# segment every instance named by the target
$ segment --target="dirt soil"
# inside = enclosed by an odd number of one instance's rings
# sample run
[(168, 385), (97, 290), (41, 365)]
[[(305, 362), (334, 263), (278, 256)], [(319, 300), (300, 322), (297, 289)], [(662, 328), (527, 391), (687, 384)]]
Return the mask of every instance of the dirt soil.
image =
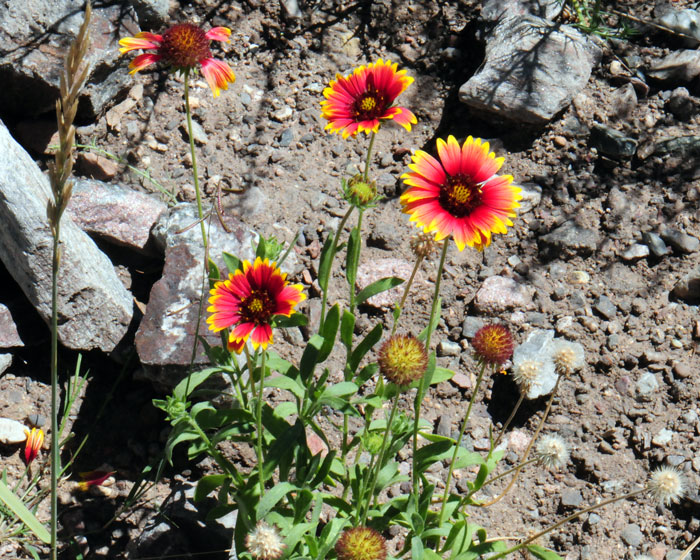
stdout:
[[(443, 284), (444, 313), (434, 340), (460, 343), (459, 355), (438, 357), (438, 364), (458, 371), (464, 379), (433, 388), (425, 402), (425, 418), (448, 433), (457, 433), (476, 372), (461, 324), (474, 313), (472, 299), (485, 278), (498, 274), (515, 278), (534, 291), (533, 307), (483, 319), (504, 320), (521, 343), (533, 328), (552, 328), (585, 346), (587, 364), (581, 373), (565, 381), (544, 431), (565, 436), (572, 448), (572, 463), (557, 473), (529, 467), (506, 499), (472, 517), (494, 536), (519, 537), (549, 524), (577, 508), (638, 487), (651, 469), (669, 462), (688, 473), (688, 498), (678, 506), (659, 508), (641, 498), (618, 503), (562, 527), (546, 542), (568, 559), (622, 559), (646, 552), (657, 560), (674, 559), (700, 532), (698, 493), (700, 446), (697, 306), (668, 299), (676, 281), (698, 265), (698, 252), (623, 262), (619, 256), (646, 231), (656, 231), (662, 223), (700, 237), (700, 181), (689, 176), (686, 163), (655, 157), (616, 161), (598, 155), (571, 123), (603, 122), (644, 142), (663, 137), (700, 135), (699, 117), (681, 123), (663, 109), (666, 93), (653, 86), (626, 117), (615, 116), (614, 101), (618, 80), (610, 71), (611, 64), (630, 53), (647, 62), (682, 47), (670, 36), (650, 31), (630, 40), (605, 42), (605, 56), (583, 91), (588, 111), (574, 105), (543, 129), (531, 129), (472, 112), (457, 100), (457, 89), (474, 73), (484, 53), (477, 36), (478, 2), (362, 1), (352, 4), (324, 0), (302, 3), (303, 19), (288, 20), (277, 2), (196, 0), (178, 5), (171, 20), (232, 28), (231, 43), (215, 47), (214, 55), (228, 60), (238, 79), (216, 99), (201, 79), (192, 90), (194, 115), (207, 138), (198, 148), (198, 164), (208, 198), (215, 196), (218, 183), (241, 192), (223, 193), (224, 216), (290, 243), (298, 231), (296, 281), (305, 282), (309, 297), (305, 309), (318, 310), (316, 275), (320, 248), (347, 208), (340, 197), (340, 179), (360, 167), (368, 144), (365, 136), (347, 140), (325, 133), (320, 115), (321, 90), (337, 75), (379, 57), (398, 62), (415, 80), (398, 101), (415, 112), (419, 121), (410, 133), (387, 124), (376, 139), (372, 169), (385, 199), (365, 216), (363, 262), (376, 264), (389, 257), (413, 262), (408, 242), (415, 229), (400, 211), (401, 176), (416, 148), (434, 152), (436, 137), (473, 135), (488, 139), (517, 184), (534, 183), (542, 187), (542, 203), (518, 217), (506, 236), (498, 236), (485, 252), (449, 250)], [(135, 540), (156, 517), (163, 500), (211, 470), (210, 462), (188, 463), (181, 453), (145, 497), (111, 521), (144, 467), (159, 458), (168, 429), (150, 400), (161, 395), (139, 379), (139, 364), (119, 365), (96, 353), (82, 357), (91, 375), (71, 424), (78, 438), (90, 434), (74, 472), (105, 467), (115, 471), (113, 484), (85, 493), (77, 491), (76, 476), (62, 486), (63, 524), (73, 546), (64, 558), (127, 558)], [(194, 200), (180, 78), (157, 71), (136, 74), (132, 93), (138, 102), (117, 127), (108, 127), (105, 118), (78, 128), (80, 143), (93, 143), (146, 170), (180, 200)], [(3, 285), (10, 286), (11, 304), (27, 346), (0, 380), (0, 417), (24, 418), (35, 413), (48, 418), (48, 332), (3, 269)], [(495, 376), (478, 400), (466, 444), (480, 451), (491, 424), (505, 421), (517, 398), (517, 389), (508, 376)], [(537, 240), (570, 217), (602, 234), (603, 243), (592, 256), (544, 259)], [(225, 538), (213, 539), (196, 521), (179, 527), (138, 550), (142, 556), (190, 558), (195, 553), (228, 548)], [(437, 261), (425, 262), (403, 323), (406, 330), (421, 330), (427, 320)], [(516, 416), (505, 464), (512, 467), (545, 407), (544, 399), (526, 404)], [(162, 264), (155, 260), (131, 268), (137, 299), (145, 303)], [(363, 307), (358, 330), (364, 333), (379, 320), (391, 325), (390, 308)], [(2, 449), (3, 463), (10, 478), (23, 472), (20, 450)], [(115, 181), (158, 194), (157, 188), (124, 169)], [(645, 397), (637, 394), (637, 382), (647, 371), (654, 374), (659, 386)], [(614, 317), (602, 317), (593, 304), (604, 294), (618, 307)], [(617, 7), (640, 17), (649, 17), (649, 3), (636, 0)], [(299, 354), (293, 337), (280, 337), (275, 350), (288, 357)], [(346, 300), (342, 274), (335, 275), (331, 300)], [(64, 370), (72, 370), (77, 355), (63, 351), (59, 358)], [(235, 449), (243, 466), (255, 458)], [(0, 546), (4, 559), (20, 553)], [(228, 558), (222, 551), (206, 558)]]

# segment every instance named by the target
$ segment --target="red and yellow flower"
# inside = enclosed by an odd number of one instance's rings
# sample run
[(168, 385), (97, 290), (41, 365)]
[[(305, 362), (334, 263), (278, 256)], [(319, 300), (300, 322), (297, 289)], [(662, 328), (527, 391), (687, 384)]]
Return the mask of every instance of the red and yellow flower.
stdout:
[(44, 433), (42, 429), (33, 427), (31, 430), (25, 429), (26, 436), (27, 436), (25, 445), (24, 454), (26, 464), (29, 465), (38, 455), (43, 445), (44, 439)]
[(265, 349), (272, 341), (273, 336), (271, 322), (275, 315), (291, 316), (296, 305), (305, 299), (301, 284), (291, 285), (286, 281), (286, 276), (274, 263), (269, 263), (268, 259), (262, 260), (258, 257), (252, 265), (248, 260), (243, 262), (242, 268), (229, 275), (228, 279), (216, 283), (210, 293), (208, 312), (213, 313), (207, 320), (210, 330), (216, 332), (229, 328), (228, 349), (240, 353), (249, 337), (255, 349), (261, 346)]
[(418, 123), (415, 116), (408, 108), (392, 105), (397, 97), (415, 80), (406, 74), (405, 70), (397, 71), (398, 64), (380, 59), (376, 62), (355, 69), (352, 74), (344, 77), (338, 74), (335, 81), (331, 81), (328, 87), (324, 89), (323, 94), (326, 100), (321, 102), (323, 118), (329, 121), (325, 128), (332, 133), (341, 133), (343, 138), (354, 136), (359, 132), (377, 132), (383, 120), (393, 120), (410, 132), (412, 124)]
[(403, 174), (402, 178), (409, 187), (401, 197), (404, 212), (411, 215), (410, 221), (414, 222), (427, 233), (435, 233), (435, 239), (439, 241), (451, 235), (460, 251), (467, 245), (482, 250), (490, 244), (492, 233), (506, 234), (508, 226), (513, 225), (510, 219), (516, 216), (514, 209), (520, 206), (517, 201), (522, 198), (520, 188), (512, 184), (513, 176), (496, 174), (502, 165), (505, 158), (496, 158), (494, 153), (489, 151), (489, 143), (469, 136), (461, 146), (452, 135), (446, 141), (437, 139), (438, 160), (420, 149), (412, 156), (411, 172)]
[(136, 56), (129, 66), (132, 74), (160, 61), (178, 71), (185, 72), (199, 67), (215, 97), (219, 95), (220, 89), (228, 90), (228, 84), (235, 82), (235, 75), (227, 63), (213, 58), (209, 47), (211, 40), (228, 42), (231, 31), (224, 27), (217, 27), (205, 32), (196, 25), (184, 23), (169, 28), (161, 35), (141, 31), (134, 37), (127, 37), (119, 40), (121, 54), (138, 49), (154, 49), (157, 53), (144, 53)]
[(115, 474), (115, 471), (93, 470), (94, 471), (83, 472), (79, 473), (81, 480), (78, 484), (79, 490), (85, 491), (94, 486), (100, 486), (110, 477)]

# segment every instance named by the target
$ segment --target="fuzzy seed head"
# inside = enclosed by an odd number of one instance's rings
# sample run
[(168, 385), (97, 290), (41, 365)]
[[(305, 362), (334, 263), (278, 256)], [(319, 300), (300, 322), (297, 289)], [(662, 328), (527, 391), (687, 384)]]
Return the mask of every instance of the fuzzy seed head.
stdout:
[(174, 25), (163, 33), (161, 45), (158, 50), (166, 63), (180, 69), (194, 68), (203, 60), (212, 58), (211, 52), (209, 48), (210, 40), (204, 31), (195, 25), (188, 23)]
[(259, 521), (251, 533), (246, 536), (245, 543), (246, 547), (255, 560), (275, 560), (281, 557), (286, 547), (278, 531), (275, 527), (269, 525), (264, 521)]
[(381, 373), (391, 382), (401, 386), (406, 386), (422, 377), (426, 373), (428, 362), (428, 356), (424, 344), (412, 335), (394, 335), (385, 342), (379, 353), (379, 364)]
[(410, 238), (410, 247), (416, 257), (419, 257), (425, 259), (430, 257), (438, 248), (438, 244), (435, 239), (435, 235), (421, 231)]
[(555, 469), (560, 468), (568, 462), (569, 458), (569, 451), (568, 446), (562, 438), (556, 435), (546, 435), (541, 438), (537, 444), (536, 449), (536, 456), (542, 465), (549, 469)]
[(535, 359), (527, 359), (515, 365), (513, 369), (513, 378), (523, 393), (524, 392), (528, 392), (532, 386), (536, 385), (544, 364), (543, 362)]
[(647, 485), (648, 490), (653, 500), (658, 504), (663, 504), (667, 506), (677, 502), (685, 495), (686, 487), (685, 478), (683, 474), (675, 468), (669, 467), (661, 467), (653, 472)]
[(556, 339), (551, 342), (550, 348), (552, 353), (552, 358), (555, 364), (557, 373), (564, 376), (569, 375), (578, 370), (585, 364), (583, 346), (579, 343), (571, 342), (567, 340), (560, 339)]
[(478, 330), (472, 340), (472, 346), (474, 347), (476, 358), (481, 362), (496, 367), (503, 365), (512, 356), (514, 347), (512, 335), (506, 326), (499, 324), (487, 325)]
[(345, 530), (341, 535), (335, 546), (335, 550), (337, 554), (338, 560), (385, 560), (387, 556), (386, 541), (377, 531), (371, 528), (361, 526)]

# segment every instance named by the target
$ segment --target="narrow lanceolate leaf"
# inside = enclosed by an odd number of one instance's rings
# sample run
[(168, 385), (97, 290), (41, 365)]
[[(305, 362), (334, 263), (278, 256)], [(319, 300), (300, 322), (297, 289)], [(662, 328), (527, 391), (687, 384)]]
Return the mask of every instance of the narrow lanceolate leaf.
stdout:
[(0, 479), (0, 498), (5, 504), (35, 535), (39, 539), (46, 544), (50, 543), (51, 539), (49, 532), (35, 516), (13, 492)]

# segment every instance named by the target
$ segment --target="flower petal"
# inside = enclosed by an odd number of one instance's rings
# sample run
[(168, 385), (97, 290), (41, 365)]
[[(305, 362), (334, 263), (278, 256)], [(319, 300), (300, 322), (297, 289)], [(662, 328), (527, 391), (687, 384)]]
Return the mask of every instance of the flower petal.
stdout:
[(129, 63), (130, 74), (133, 74), (147, 67), (156, 62), (162, 58), (160, 55), (149, 53), (144, 53), (134, 58), (130, 64)]
[(201, 71), (213, 93), (214, 97), (219, 96), (219, 89), (228, 89), (228, 83), (233, 83), (235, 80), (235, 75), (227, 63), (213, 58), (209, 58), (201, 61)]
[(223, 42), (230, 42), (231, 29), (224, 27), (216, 27), (209, 30), (205, 35), (208, 39)]

